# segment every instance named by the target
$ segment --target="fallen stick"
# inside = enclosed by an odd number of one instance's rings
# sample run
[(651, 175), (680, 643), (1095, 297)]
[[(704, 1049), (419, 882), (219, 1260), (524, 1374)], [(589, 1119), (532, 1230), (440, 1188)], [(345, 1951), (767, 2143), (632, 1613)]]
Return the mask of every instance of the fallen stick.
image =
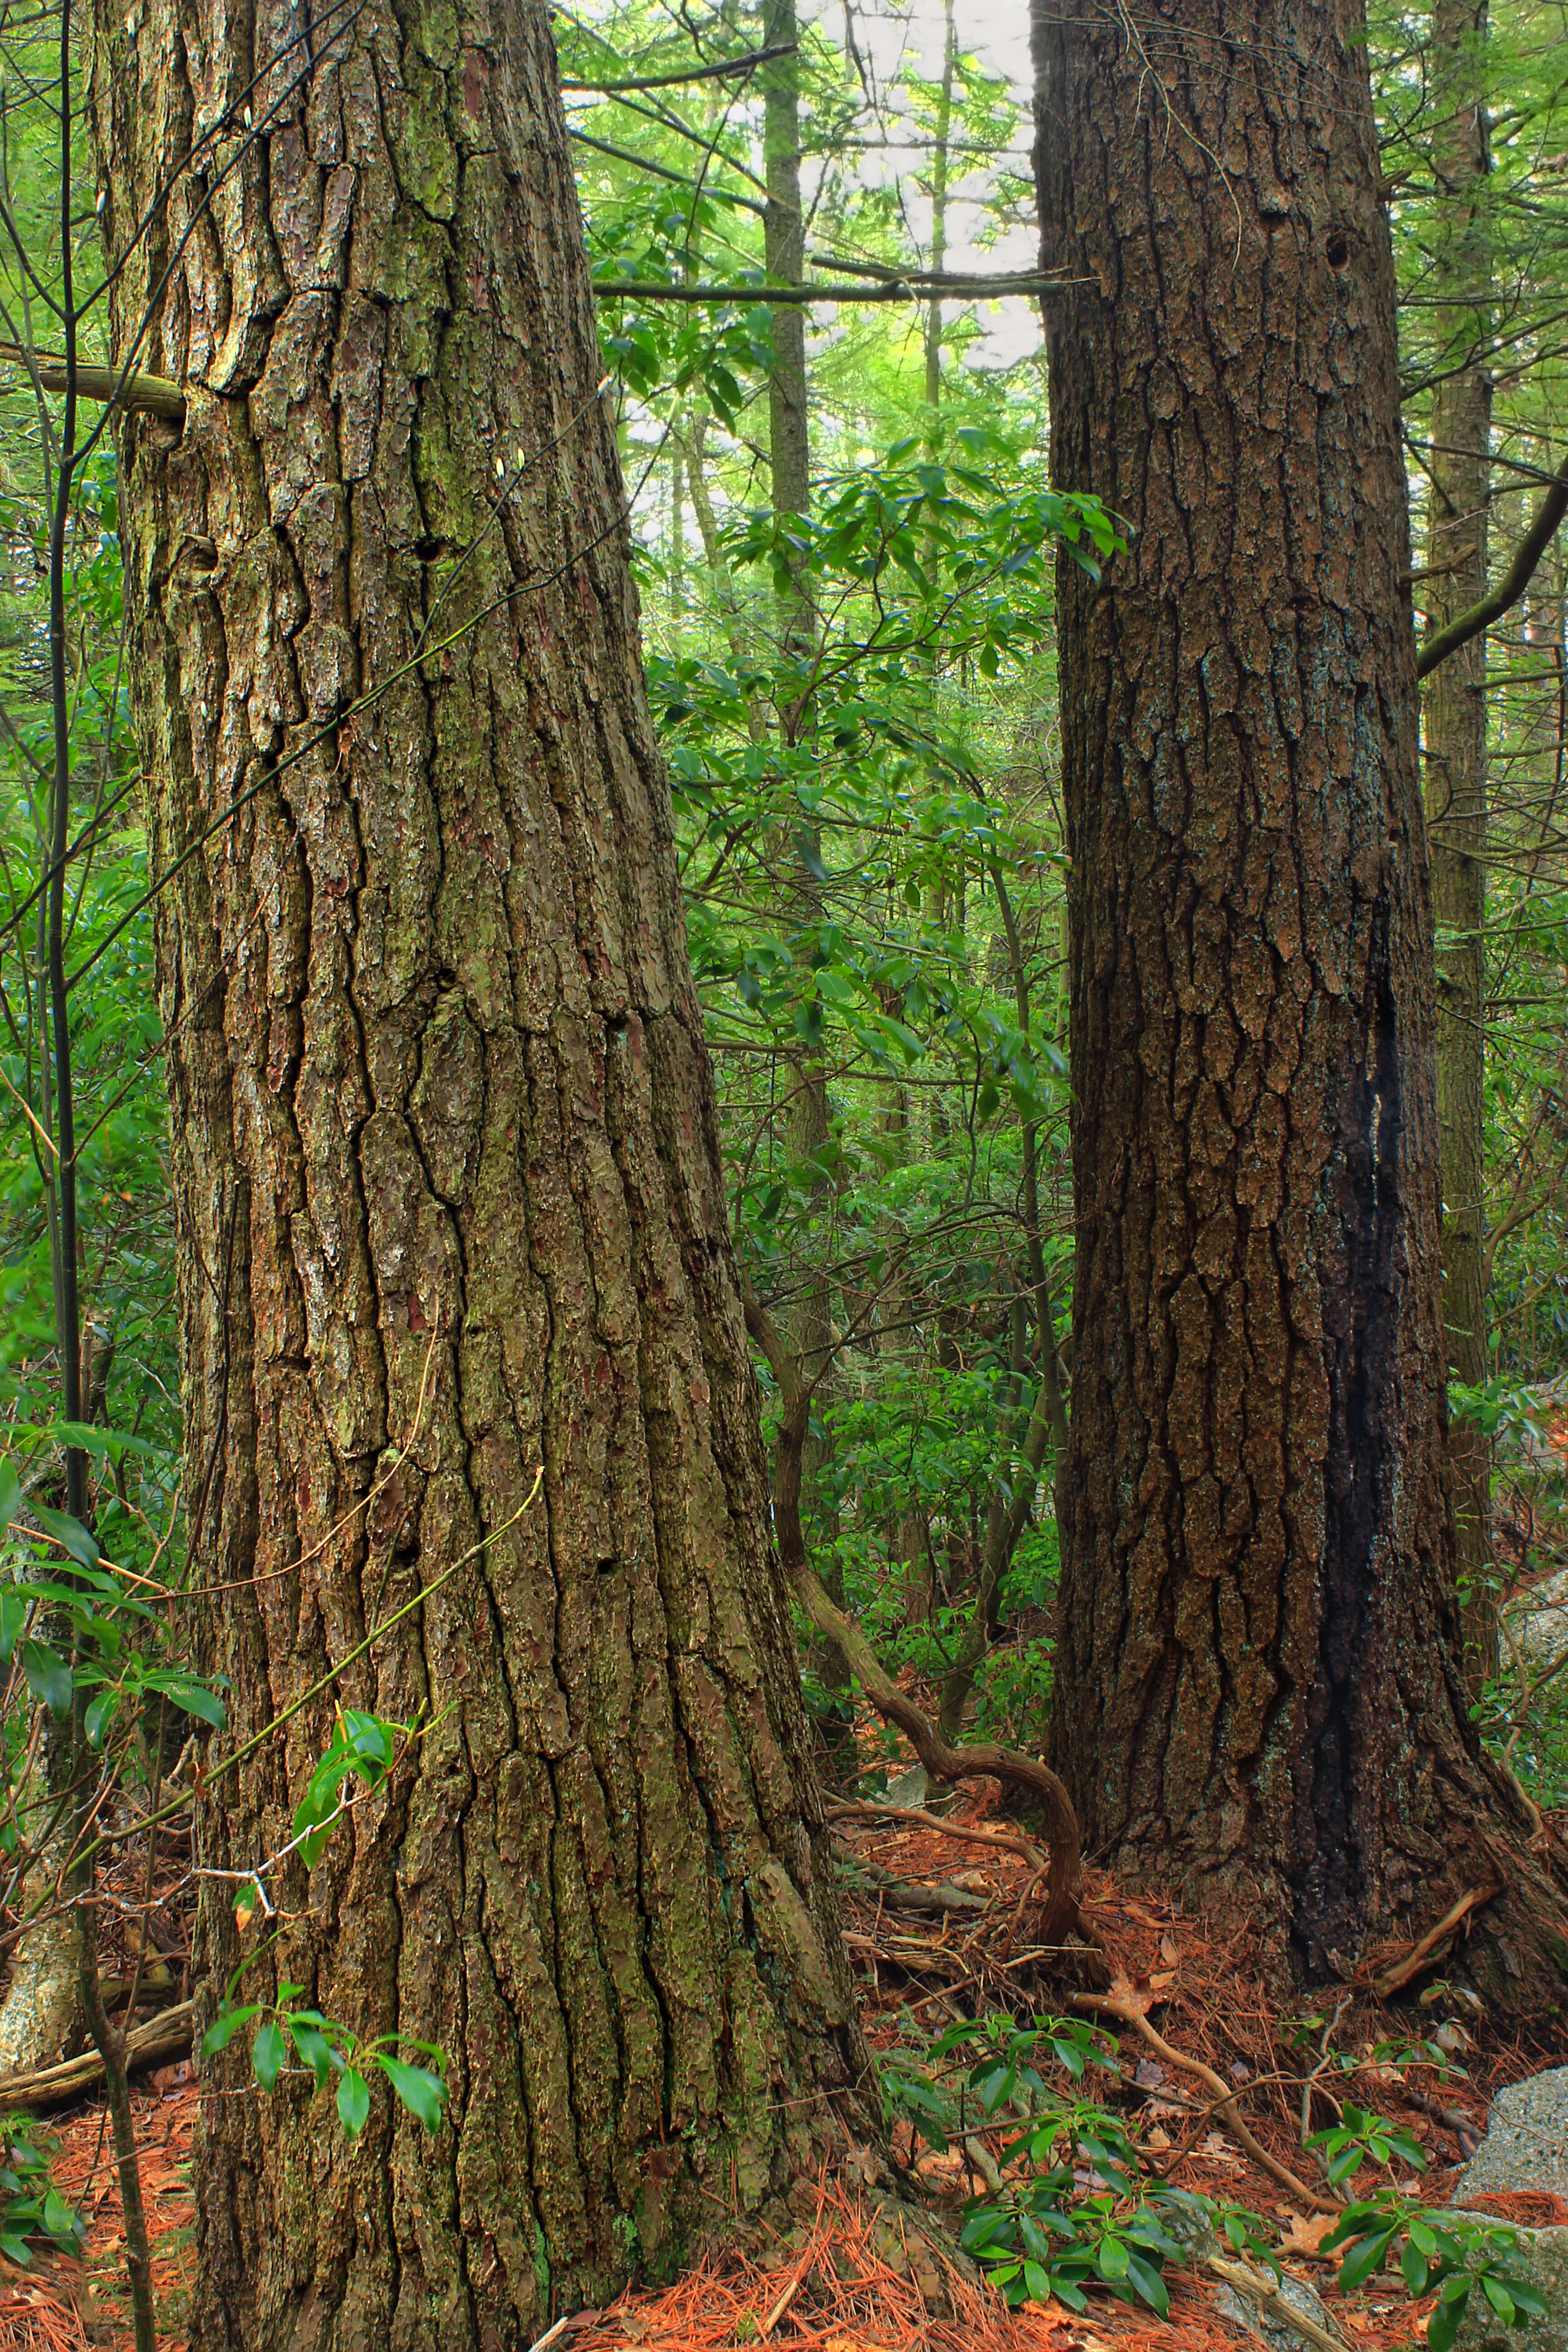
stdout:
[(1326, 2330), (1287, 2301), (1264, 2273), (1253, 2271), (1250, 2265), (1212, 2255), (1205, 2257), (1206, 2267), (1231, 2286), (1319, 2348), (1319, 2352), (1343, 2352), (1345, 2338)]
[(907, 1973), (925, 1972), (947, 1978), (950, 1983), (968, 1982), (973, 1972), (957, 1955), (947, 1952), (940, 1945), (910, 1936), (888, 1935), (874, 1938), (846, 1928), (842, 1939), (849, 1949), (867, 1952), (903, 1968)]
[(797, 2261), (783, 2292), (761, 2324), (758, 2333), (760, 2339), (767, 2339), (803, 2285), (812, 2263), (819, 2251), (815, 2235)]
[[(103, 2063), (94, 2049), (56, 2065), (0, 2079), (0, 2116), (26, 2109), (51, 2108), (68, 2103), (103, 2079)], [(194, 2002), (188, 2001), (164, 2011), (130, 2033), (126, 2042), (126, 2071), (134, 2073), (184, 2055), (190, 2050), (194, 2031)]]
[(1164, 2060), (1204, 2081), (1216, 2094), (1215, 2111), (1226, 2129), (1247, 2155), (1294, 2197), (1323, 2212), (1342, 2211), (1344, 2200), (1325, 2196), (1303, 2183), (1263, 2147), (1237, 2112), (1234, 2094), (1209, 2066), (1176, 2050), (1152, 2028), (1137, 2003), (1124, 1997), (1080, 1993), (1069, 1997), (1072, 2008), (1109, 2015), (1135, 2032)]

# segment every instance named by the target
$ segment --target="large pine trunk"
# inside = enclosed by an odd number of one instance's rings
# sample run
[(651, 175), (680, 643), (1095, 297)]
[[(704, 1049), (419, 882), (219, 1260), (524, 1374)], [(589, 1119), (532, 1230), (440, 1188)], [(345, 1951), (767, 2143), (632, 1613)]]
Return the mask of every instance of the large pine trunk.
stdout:
[[(1061, 715), (1071, 869), (1075, 1353), (1053, 1758), (1079, 1809), (1085, 1843), (1253, 1923), (1273, 1963), (1349, 1969), (1372, 1940), (1426, 1927), (1463, 1891), (1490, 1887), (1527, 1827), (1523, 1807), (1479, 1754), (1464, 1687), (1446, 1477), (1432, 959), (1389, 237), (1383, 212), (1359, 0), (1173, 0), (1152, 14), (1035, 2), (1039, 182), (1046, 268), (1077, 282), (1047, 308), (1055, 484), (1097, 493), (1124, 519), (1131, 542), (1098, 587), (1065, 563), (1060, 599)], [(1506, 2004), (1535, 2001), (1568, 1956), (1549, 1895), (1513, 1851), (1513, 1893), (1483, 1914), (1501, 1939), (1470, 1957)]]
[[(412, 13), (387, 0), (316, 16), (281, 0), (115, 0), (96, 20), (91, 92), (121, 349), (147, 300), (154, 321), (141, 363), (185, 387), (184, 427), (139, 417), (124, 427), (123, 482), (136, 617), (135, 688), (153, 852), (180, 1241), (194, 1583), (206, 1591), (206, 1664), (230, 1680), (233, 1735), (246, 1739), (483, 1538), (483, 1550), (201, 1803), (203, 1866), (241, 1872), (278, 1851), (338, 1700), (421, 1727), (386, 1791), (360, 1802), (310, 1879), (297, 1856), (270, 1884), (279, 1935), (244, 1986), (253, 2000), (289, 1979), (331, 2019), (445, 2045), (451, 2116), (434, 2139), (383, 2099), (352, 2147), (307, 2076), (256, 2092), (242, 2037), (204, 2068), (195, 2336), (204, 2351), (526, 2345), (554, 2314), (674, 2260), (697, 2222), (756, 2206), (804, 2160), (821, 2094), (855, 2082), (859, 2060), (814, 1785), (719, 1172), (713, 1095), (688, 965), (666, 789), (644, 701), (624, 509), (545, 10), (538, 0)], [(208, 1879), (197, 1966), (211, 2001), (265, 1924), (237, 1931), (231, 1886)]]

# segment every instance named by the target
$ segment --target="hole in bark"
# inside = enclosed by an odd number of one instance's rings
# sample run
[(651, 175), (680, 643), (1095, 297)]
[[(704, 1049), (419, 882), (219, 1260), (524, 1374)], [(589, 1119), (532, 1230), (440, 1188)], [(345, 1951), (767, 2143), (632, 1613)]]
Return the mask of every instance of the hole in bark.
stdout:
[(1350, 259), (1350, 248), (1348, 240), (1342, 233), (1335, 232), (1329, 236), (1326, 246), (1326, 254), (1330, 266), (1336, 269), (1343, 268)]

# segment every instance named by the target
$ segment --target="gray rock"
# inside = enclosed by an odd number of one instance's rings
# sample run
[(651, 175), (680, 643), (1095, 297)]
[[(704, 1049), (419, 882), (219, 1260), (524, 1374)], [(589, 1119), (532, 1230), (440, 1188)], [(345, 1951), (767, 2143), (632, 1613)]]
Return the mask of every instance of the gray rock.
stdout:
[[(1473, 2287), (1454, 2352), (1568, 2352), (1568, 2228), (1520, 2229), (1515, 2248), (1500, 2258), (1496, 2268), (1503, 2278), (1515, 2277), (1535, 2288), (1547, 2305), (1544, 2315), (1507, 2327), (1491, 2308), (1479, 2286)], [(1497, 2226), (1499, 2217), (1482, 2212), (1470, 2217)]]
[(929, 1776), (924, 1767), (917, 1762), (906, 1769), (888, 1782), (883, 1801), (892, 1806), (906, 1809), (922, 1808), (926, 1802), (930, 1786)]
[(1207, 2206), (1198, 2198), (1183, 2190), (1165, 2189), (1152, 2209), (1163, 2231), (1181, 2247), (1190, 2261), (1200, 2263), (1221, 2248)]
[(1274, 2352), (1321, 2352), (1317, 2340), (1291, 2325), (1288, 2315), (1277, 2306), (1281, 2304), (1314, 2324), (1317, 2328), (1333, 2337), (1337, 2332), (1323, 2304), (1311, 2287), (1287, 2272), (1275, 2287), (1276, 2305), (1268, 2308), (1226, 2284), (1219, 2284), (1215, 2296), (1216, 2306), (1230, 2322), (1252, 2334)]
[(1508, 1617), (1507, 1623), (1513, 1639), (1536, 1675), (1549, 1671), (1568, 1647), (1568, 1572), (1561, 1572), (1535, 1585)]
[(1474, 2158), (1463, 2169), (1457, 2183), (1454, 2202), (1462, 2207), (1466, 2196), (1482, 2190), (1544, 2189), (1568, 2195), (1568, 2067), (1541, 2073), (1500, 2092), (1492, 2103), (1487, 2132)]

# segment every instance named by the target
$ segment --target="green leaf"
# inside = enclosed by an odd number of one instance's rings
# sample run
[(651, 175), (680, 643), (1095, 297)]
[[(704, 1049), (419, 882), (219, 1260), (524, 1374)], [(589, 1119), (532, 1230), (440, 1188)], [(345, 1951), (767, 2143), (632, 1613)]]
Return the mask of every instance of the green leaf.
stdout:
[(162, 1682), (161, 1686), (170, 1699), (184, 1711), (219, 1730), (226, 1727), (226, 1712), (221, 1701), (205, 1684), (187, 1677)]
[[(1426, 2342), (1429, 2352), (1452, 2352), (1463, 2314), (1463, 2305), (1440, 2302), (1430, 2315), (1427, 2327)], [(1468, 2299), (1469, 2283), (1467, 2279), (1466, 2294)]]
[(168, 1464), (177, 1458), (171, 1450), (128, 1434), (85, 1423), (62, 1419), (45, 1424), (14, 1423), (15, 1433), (34, 1440), (61, 1444), (90, 1453), (104, 1458), (127, 1451), (155, 1462)]
[(71, 1557), (86, 1569), (96, 1569), (100, 1558), (99, 1549), (91, 1533), (74, 1517), (34, 1504), (32, 1514), (42, 1528), (56, 1538)]
[(0, 1589), (0, 1662), (7, 1661), (26, 1622), (30, 1602), (26, 1591), (9, 1584)]
[(117, 1690), (110, 1689), (100, 1693), (88, 1706), (83, 1722), (89, 1747), (95, 1751), (101, 1748), (106, 1731), (118, 1705), (119, 1694)]
[(324, 2085), (331, 2073), (331, 2054), (330, 2046), (318, 2028), (297, 2016), (290, 2020), (290, 2028), (295, 2047), (300, 2058), (313, 2070), (318, 2086)]
[(46, 2193), (43, 2214), (43, 2226), (47, 2234), (58, 2241), (72, 2240), (77, 2234), (77, 2214), (52, 2183)]
[(17, 1476), (9, 1461), (0, 1461), (0, 1534), (10, 1526), (21, 1507), (22, 1490)]
[(1505, 2326), (1512, 2326), (1515, 2316), (1515, 2306), (1513, 2299), (1503, 2282), (1488, 2272), (1481, 2274), (1480, 2284), (1487, 2300)]
[(1049, 2301), (1052, 2293), (1051, 2281), (1048, 2273), (1033, 2261), (1026, 2260), (1022, 2270), (1030, 2298), (1042, 2305)]
[(376, 2063), (382, 2067), (402, 2104), (432, 2131), (439, 2127), (446, 2094), (444, 2084), (429, 2071), (377, 2053)]
[(251, 2004), (237, 2010), (224, 2009), (206, 2030), (202, 2040), (201, 2053), (204, 2057), (219, 2053), (226, 2048), (235, 2033), (242, 2025), (259, 2013), (259, 2004)]
[(1108, 2234), (1101, 2242), (1096, 2255), (1097, 2267), (1101, 2276), (1109, 2282), (1118, 2281), (1128, 2275), (1131, 2258), (1129, 2250), (1123, 2240), (1113, 2234)]
[(0, 2253), (18, 2267), (26, 2267), (31, 2260), (30, 2251), (24, 2239), (7, 2231), (0, 2231)]
[(353, 2137), (356, 2137), (363, 2129), (368, 2118), (370, 2106), (368, 2088), (363, 2077), (355, 2070), (348, 2069), (339, 2083), (336, 2097), (337, 2111), (344, 2129)]
[(851, 982), (839, 971), (829, 967), (822, 970), (817, 976), (818, 992), (831, 1003), (840, 1006), (855, 1005), (858, 1001), (858, 993)]
[(820, 849), (812, 835), (803, 828), (797, 833), (795, 846), (802, 863), (819, 884), (826, 884), (827, 880), (827, 870), (822, 857)]
[(1159, 2271), (1140, 2254), (1129, 2249), (1127, 2273), (1129, 2280), (1143, 2302), (1154, 2309), (1162, 2319), (1169, 2318), (1169, 2294)]
[(254, 2074), (264, 2089), (271, 2093), (286, 2056), (287, 2046), (283, 2029), (276, 2020), (268, 2019), (258, 2031), (252, 2047), (251, 2059)]
[(1341, 2269), (1339, 2282), (1341, 2292), (1349, 2292), (1359, 2286), (1381, 2267), (1389, 2247), (1398, 2231), (1397, 2224), (1361, 2239), (1350, 2252)]
[(28, 1685), (35, 1697), (58, 1717), (65, 1717), (72, 1708), (73, 1679), (70, 1664), (49, 1646), (30, 1639), (20, 1643), (18, 1654)]

